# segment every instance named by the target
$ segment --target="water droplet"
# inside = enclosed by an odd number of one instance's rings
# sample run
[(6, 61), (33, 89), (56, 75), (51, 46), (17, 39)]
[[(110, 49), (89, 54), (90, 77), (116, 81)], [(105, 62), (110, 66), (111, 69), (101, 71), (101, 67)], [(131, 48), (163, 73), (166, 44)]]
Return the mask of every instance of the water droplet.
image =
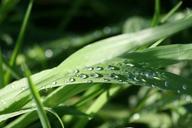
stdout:
[(23, 91), (27, 88), (25, 86), (20, 89)]
[(127, 66), (133, 67), (134, 65), (130, 63), (126, 63)]
[(120, 79), (119, 82), (123, 82), (124, 81)]
[(146, 82), (146, 80), (145, 79), (141, 79), (142, 82)]
[(119, 77), (117, 74), (113, 73), (112, 72), (111, 77), (114, 79), (118, 79)]
[(132, 78), (136, 81), (138, 81), (140, 80), (136, 77)]
[(158, 77), (154, 76), (153, 78), (157, 80), (162, 80)]
[(111, 79), (104, 78), (104, 81), (109, 82), (110, 80)]
[(103, 67), (99, 67), (99, 66), (94, 69), (98, 71), (104, 70), (103, 69)]
[(119, 70), (119, 68), (111, 65), (109, 65), (108, 68), (110, 70)]
[(88, 78), (88, 75), (84, 74), (80, 74), (79, 77), (83, 79), (84, 79)]
[(96, 73), (92, 74), (89, 76), (96, 78), (103, 77), (103, 75)]
[(56, 85), (58, 83), (55, 81), (51, 84)]
[(86, 67), (87, 70), (91, 71), (95, 68), (92, 67)]
[(165, 81), (165, 87), (168, 87), (168, 83), (169, 82)]
[(69, 81), (71, 82), (75, 82), (75, 79), (74, 78), (70, 78)]
[(93, 83), (93, 81), (91, 80), (87, 80), (87, 83)]
[(184, 85), (182, 86), (183, 90), (186, 90), (188, 88), (186, 87), (188, 86)]
[(74, 71), (75, 74), (79, 73), (79, 70), (77, 69), (75, 70)]
[(180, 90), (177, 90), (177, 93), (180, 94)]

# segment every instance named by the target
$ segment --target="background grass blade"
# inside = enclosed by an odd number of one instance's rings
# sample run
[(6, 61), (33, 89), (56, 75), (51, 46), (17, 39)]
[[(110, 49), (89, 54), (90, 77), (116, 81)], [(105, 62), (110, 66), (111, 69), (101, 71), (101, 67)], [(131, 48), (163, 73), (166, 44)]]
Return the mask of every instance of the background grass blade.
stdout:
[(3, 58), (1, 48), (0, 49), (0, 88), (4, 87), (4, 76), (3, 63)]
[(30, 77), (31, 74), (29, 70), (26, 66), (27, 65), (23, 65), (23, 68), (25, 72), (25, 74), (27, 78), (29, 85), (29, 89), (32, 95), (37, 107), (37, 111), (41, 122), (43, 127), (44, 128), (51, 128), (51, 125), (50, 124), (47, 116), (46, 113), (43, 108), (43, 105), (40, 100), (41, 99), (39, 94), (35, 87), (35, 86), (32, 81)]
[[(21, 48), (23, 41), (25, 33), (29, 19), (32, 8), (33, 2), (33, 0), (30, 0), (26, 13), (24, 17), (23, 23), (22, 24), (21, 29), (19, 33), (19, 35), (16, 41), (16, 45), (12, 54), (11, 59), (10, 57), (10, 61), (9, 63), (11, 67), (14, 67), (16, 58), (18, 54), (18, 53)], [(5, 84), (8, 84), (10, 79), (10, 74), (8, 71), (5, 75)]]
[(177, 2), (179, 3), (174, 6), (176, 7), (174, 7), (163, 17), (162, 18), (160, 21), (162, 23), (163, 23), (169, 19), (180, 7), (182, 5), (182, 1), (179, 1), (181, 2)]
[(155, 10), (154, 14), (151, 25), (153, 27), (157, 25), (158, 25), (160, 17), (160, 7), (161, 9), (160, 4), (160, 0), (155, 0)]

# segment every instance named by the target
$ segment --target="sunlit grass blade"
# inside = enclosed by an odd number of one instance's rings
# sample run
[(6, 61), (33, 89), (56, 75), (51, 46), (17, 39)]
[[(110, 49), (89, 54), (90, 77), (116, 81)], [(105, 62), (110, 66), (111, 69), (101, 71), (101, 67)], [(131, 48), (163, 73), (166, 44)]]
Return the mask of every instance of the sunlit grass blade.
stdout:
[(44, 127), (42, 128), (51, 128), (51, 126), (49, 122), (48, 118), (45, 111), (43, 107), (43, 104), (41, 103), (41, 99), (39, 94), (36, 88), (35, 89), (35, 85), (34, 85), (30, 76), (31, 74), (29, 70), (26, 66), (27, 65), (23, 65), (23, 68), (25, 72), (25, 74), (27, 78), (29, 84), (27, 85), (29, 85), (29, 89), (33, 97), (35, 104), (36, 102), (37, 110), (42, 126)]
[(161, 17), (163, 18), (159, 21), (162, 23), (166, 22), (180, 7), (182, 5), (182, 1), (181, 1), (177, 3), (164, 17)]
[[(110, 99), (112, 95), (113, 96), (118, 92), (121, 87), (117, 86), (115, 87), (114, 87), (103, 93), (93, 102), (95, 103), (91, 103), (93, 104), (87, 109), (86, 113), (92, 115), (93, 115), (99, 111), (109, 100), (109, 97)], [(84, 128), (86, 124), (90, 119), (86, 118), (82, 118), (84, 119), (81, 119), (76, 123), (74, 128)]]
[(161, 9), (160, 4), (160, 0), (155, 0), (155, 10), (154, 14), (151, 25), (153, 27), (157, 25), (158, 25), (160, 17), (160, 7)]
[[(21, 26), (21, 29), (19, 33), (18, 38), (17, 38), (15, 47), (11, 56), (10, 61), (9, 63), (11, 67), (14, 67), (17, 55), (18, 55), (19, 51), (21, 48), (23, 41), (27, 26), (31, 12), (33, 3), (33, 0), (30, 0), (27, 10), (24, 17), (23, 22)], [(5, 84), (8, 84), (10, 79), (10, 74), (8, 71), (5, 75)]]
[(3, 60), (1, 48), (0, 49), (0, 88), (4, 87), (4, 75), (3, 64)]

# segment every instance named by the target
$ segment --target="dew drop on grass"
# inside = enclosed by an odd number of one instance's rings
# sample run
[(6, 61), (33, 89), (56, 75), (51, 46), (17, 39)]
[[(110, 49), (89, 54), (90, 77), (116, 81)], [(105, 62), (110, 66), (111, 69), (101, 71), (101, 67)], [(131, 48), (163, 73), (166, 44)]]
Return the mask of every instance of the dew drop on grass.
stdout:
[(90, 71), (94, 70), (94, 68), (92, 67), (86, 67), (86, 69)]
[(83, 79), (84, 79), (88, 78), (88, 75), (84, 74), (80, 74), (79, 77)]
[(58, 83), (55, 81), (51, 84), (56, 85)]
[(99, 66), (94, 69), (98, 71), (104, 70), (103, 69), (103, 67), (99, 67)]
[(107, 69), (108, 68), (110, 70), (119, 70), (119, 68), (111, 65), (108, 65)]
[(109, 82), (110, 80), (111, 79), (104, 78), (104, 81)]
[(188, 88), (186, 87), (188, 86), (184, 85), (182, 86), (183, 90), (186, 90)]
[(91, 80), (87, 80), (87, 83), (93, 83), (93, 81)]
[(75, 70), (74, 71), (75, 74), (79, 73), (79, 70), (77, 69)]
[(113, 73), (112, 72), (111, 77), (114, 79), (119, 79), (119, 76), (117, 74)]
[(98, 73), (93, 73), (95, 74), (91, 74), (90, 76), (95, 78), (99, 78), (104, 76)]
[(71, 82), (75, 82), (75, 78), (70, 78), (69, 81)]
[(180, 90), (177, 90), (177, 93), (180, 94)]

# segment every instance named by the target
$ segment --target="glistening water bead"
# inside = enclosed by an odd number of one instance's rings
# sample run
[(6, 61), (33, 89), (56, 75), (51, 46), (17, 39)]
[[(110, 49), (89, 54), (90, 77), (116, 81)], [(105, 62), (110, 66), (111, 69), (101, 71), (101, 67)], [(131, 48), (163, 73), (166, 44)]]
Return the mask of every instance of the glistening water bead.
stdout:
[(79, 77), (83, 79), (84, 79), (88, 78), (88, 75), (84, 74), (80, 74)]
[(70, 83), (71, 82), (75, 82), (75, 78), (69, 78)]
[(91, 71), (95, 68), (92, 67), (86, 67), (87, 70)]
[(119, 70), (119, 68), (111, 65), (108, 65), (107, 69), (108, 68), (110, 70)]
[(103, 67), (98, 67), (100, 66), (96, 67), (95, 66), (95, 70), (99, 71), (103, 70)]
[(92, 74), (89, 76), (96, 78), (104, 77), (103, 76), (103, 75), (96, 73)]

